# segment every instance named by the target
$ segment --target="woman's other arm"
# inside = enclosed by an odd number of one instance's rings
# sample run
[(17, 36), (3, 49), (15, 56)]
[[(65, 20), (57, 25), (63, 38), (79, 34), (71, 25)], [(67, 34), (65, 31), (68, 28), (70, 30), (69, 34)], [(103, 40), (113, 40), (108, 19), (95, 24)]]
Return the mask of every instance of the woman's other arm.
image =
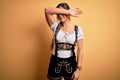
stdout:
[(77, 68), (72, 77), (73, 80), (78, 80), (80, 72), (82, 68), (83, 55), (84, 51), (83, 53), (83, 39), (81, 39), (77, 41)]

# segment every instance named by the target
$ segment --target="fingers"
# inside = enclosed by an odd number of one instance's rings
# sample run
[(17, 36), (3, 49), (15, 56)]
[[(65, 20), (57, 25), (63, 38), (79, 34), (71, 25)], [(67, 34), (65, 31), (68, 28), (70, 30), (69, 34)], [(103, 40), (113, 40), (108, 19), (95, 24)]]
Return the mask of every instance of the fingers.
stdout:
[(78, 80), (78, 79), (73, 73), (72, 79), (70, 80)]
[(78, 76), (74, 73), (72, 76), (72, 79), (70, 80), (78, 80)]
[(82, 10), (78, 8), (75, 8), (70, 10), (70, 15), (74, 17), (78, 17), (78, 15), (83, 13), (83, 11)]
[(71, 80), (78, 80), (78, 78), (74, 78)]
[(74, 80), (75, 75), (73, 73), (72, 78), (71, 80)]
[(83, 13), (83, 11), (81, 9), (77, 8), (76, 9), (76, 13), (79, 14)]

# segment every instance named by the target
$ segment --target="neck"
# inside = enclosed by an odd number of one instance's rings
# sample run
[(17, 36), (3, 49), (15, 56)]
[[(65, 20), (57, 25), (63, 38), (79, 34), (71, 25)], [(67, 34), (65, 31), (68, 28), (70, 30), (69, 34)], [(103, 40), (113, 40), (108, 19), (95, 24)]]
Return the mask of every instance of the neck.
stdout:
[(68, 19), (68, 21), (63, 22), (63, 27), (68, 27), (72, 24), (71, 23)]

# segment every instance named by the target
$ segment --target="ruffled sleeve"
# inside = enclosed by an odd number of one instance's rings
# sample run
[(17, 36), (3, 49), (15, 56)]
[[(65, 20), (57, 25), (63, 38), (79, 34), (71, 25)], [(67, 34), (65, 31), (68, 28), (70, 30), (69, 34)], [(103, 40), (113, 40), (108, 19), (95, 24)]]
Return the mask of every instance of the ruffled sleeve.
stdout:
[(83, 39), (84, 37), (82, 28), (79, 26), (78, 27), (78, 31), (77, 40)]
[(50, 25), (51, 30), (54, 32), (55, 31), (58, 24), (58, 22), (56, 20), (52, 25), (51, 27)]

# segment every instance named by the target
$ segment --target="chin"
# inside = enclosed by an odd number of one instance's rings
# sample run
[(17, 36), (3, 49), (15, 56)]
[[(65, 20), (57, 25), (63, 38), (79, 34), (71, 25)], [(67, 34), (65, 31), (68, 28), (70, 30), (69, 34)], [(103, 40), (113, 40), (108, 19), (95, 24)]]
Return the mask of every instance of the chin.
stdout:
[(65, 20), (60, 20), (60, 22), (65, 22)]

